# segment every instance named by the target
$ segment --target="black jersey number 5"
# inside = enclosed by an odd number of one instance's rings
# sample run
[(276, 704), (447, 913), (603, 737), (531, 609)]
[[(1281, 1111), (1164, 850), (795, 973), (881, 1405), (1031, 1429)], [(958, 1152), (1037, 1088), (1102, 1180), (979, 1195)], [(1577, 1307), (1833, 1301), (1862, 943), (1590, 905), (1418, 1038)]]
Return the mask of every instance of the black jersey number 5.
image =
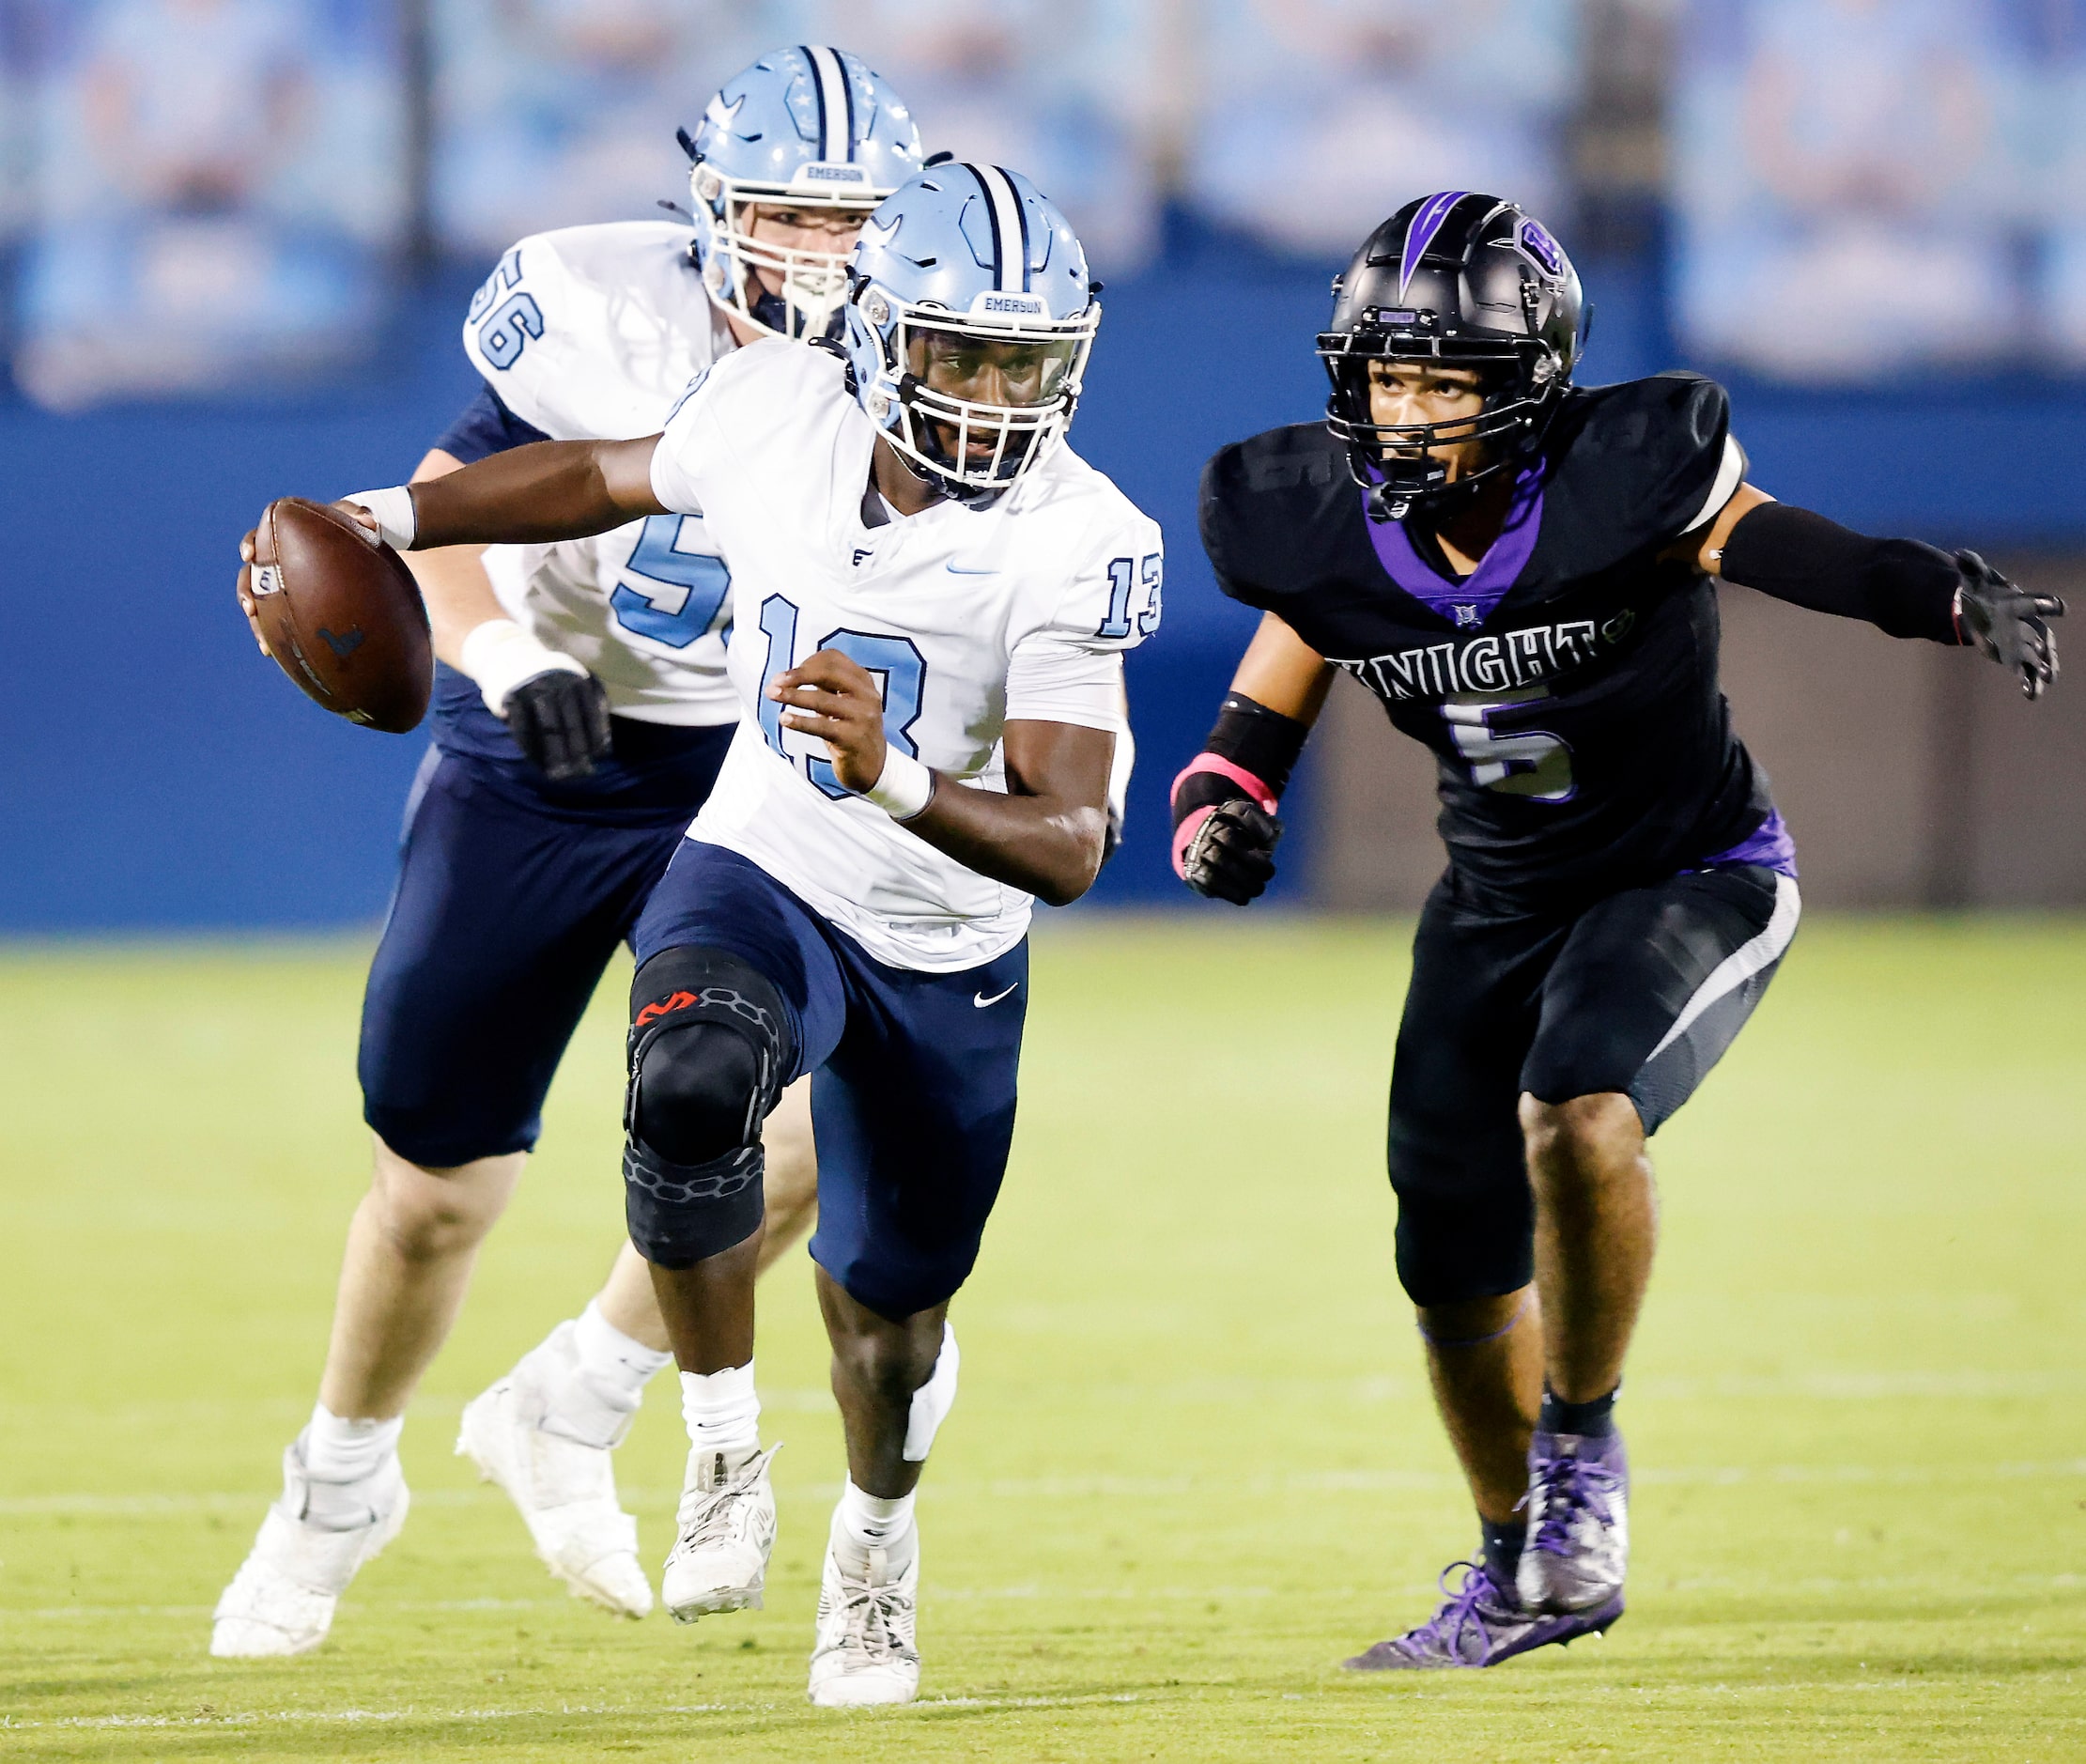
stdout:
[(1547, 731), (1522, 729), (1504, 734), (1492, 726), (1493, 716), (1541, 702), (1550, 695), (1540, 689), (1506, 698), (1487, 698), (1467, 694), (1454, 695), (1442, 704), (1442, 712), (1457, 749), (1468, 766), (1472, 782), (1478, 787), (1546, 803), (1563, 803), (1575, 795), (1569, 745)]

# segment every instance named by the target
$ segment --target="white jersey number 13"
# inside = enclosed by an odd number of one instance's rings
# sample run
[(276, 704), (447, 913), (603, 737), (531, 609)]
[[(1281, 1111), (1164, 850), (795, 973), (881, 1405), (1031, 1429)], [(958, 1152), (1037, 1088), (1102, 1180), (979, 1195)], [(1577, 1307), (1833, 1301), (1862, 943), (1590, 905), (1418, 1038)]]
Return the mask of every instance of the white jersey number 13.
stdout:
[[(877, 677), (884, 704), (884, 732), (888, 744), (915, 758), (919, 749), (909, 733), (920, 711), (926, 673), (925, 660), (909, 638), (843, 629), (828, 632), (806, 652), (836, 649)], [(767, 688), (780, 674), (797, 665), (798, 607), (778, 594), (762, 601), (759, 625), (768, 642), (760, 686), (758, 720), (767, 746), (793, 765), (801, 765), (809, 781), (827, 796), (840, 800), (854, 794), (842, 785), (828, 758), (792, 754), (784, 748), (781, 705), (767, 697)]]

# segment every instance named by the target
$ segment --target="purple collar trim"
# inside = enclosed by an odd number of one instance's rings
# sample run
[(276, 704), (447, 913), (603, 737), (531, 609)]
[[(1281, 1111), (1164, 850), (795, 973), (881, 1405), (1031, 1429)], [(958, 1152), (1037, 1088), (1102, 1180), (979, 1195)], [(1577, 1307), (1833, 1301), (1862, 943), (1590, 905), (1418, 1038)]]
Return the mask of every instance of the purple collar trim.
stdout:
[(1460, 582), (1442, 576), (1418, 553), (1400, 522), (1377, 522), (1365, 519), (1370, 541), (1384, 570), (1396, 585), (1460, 629), (1482, 625), (1512, 587), (1531, 557), (1537, 542), (1543, 506), (1542, 472), (1533, 465), (1520, 473), (1501, 533), (1470, 577)]
[(1754, 832), (1729, 849), (1703, 859), (1698, 867), (1705, 870), (1727, 866), (1754, 865), (1782, 874), (1794, 880), (1798, 877), (1795, 844), (1778, 811), (1771, 809), (1768, 816)]

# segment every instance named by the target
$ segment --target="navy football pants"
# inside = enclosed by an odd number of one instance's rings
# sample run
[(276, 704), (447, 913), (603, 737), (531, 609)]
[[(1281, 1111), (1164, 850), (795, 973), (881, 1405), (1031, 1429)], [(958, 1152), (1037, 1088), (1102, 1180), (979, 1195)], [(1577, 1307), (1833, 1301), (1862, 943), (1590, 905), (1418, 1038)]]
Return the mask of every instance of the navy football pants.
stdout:
[(510, 766), (475, 754), (431, 750), (408, 810), (399, 878), (365, 992), (358, 1066), (367, 1123), (396, 1154), (435, 1168), (532, 1148), (539, 1134), (541, 1106), (566, 1045), (616, 945), (626, 939), (720, 766), (733, 726), (681, 730), (616, 721), (617, 754), (580, 788), (553, 789), (518, 758)]
[(683, 843), (643, 912), (635, 939), (640, 966), (668, 949), (697, 946), (739, 956), (768, 980), (783, 998), (790, 1060), (784, 1082), (812, 1072), (811, 1106), (818, 1154), (819, 1223), (810, 1246), (813, 1259), (859, 1304), (895, 1321), (950, 1298), (971, 1272), (1005, 1171), (1014, 1124), (1018, 1061), (1027, 1004), (1027, 942), (983, 965), (953, 972), (929, 972), (884, 965), (756, 864), (734, 853), (692, 838)]

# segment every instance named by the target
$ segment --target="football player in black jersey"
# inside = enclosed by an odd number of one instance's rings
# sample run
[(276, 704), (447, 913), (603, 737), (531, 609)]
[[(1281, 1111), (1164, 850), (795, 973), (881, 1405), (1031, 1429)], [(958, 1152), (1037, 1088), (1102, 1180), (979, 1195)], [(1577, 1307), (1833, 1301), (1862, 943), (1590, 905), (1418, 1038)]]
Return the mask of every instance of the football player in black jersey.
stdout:
[(1754, 1010), (1795, 931), (1800, 910), (1793, 846), (1718, 688), (1717, 577), (1907, 637), (1976, 648), (2016, 673), (2032, 699), (2055, 676), (2054, 598), (2025, 593), (1970, 553), (1862, 536), (1750, 486), (1721, 387), (1683, 373), (1594, 389), (1571, 383), (1583, 335), (1581, 286), (1565, 252), (1535, 218), (1491, 195), (1449, 191), (1406, 206), (1367, 239), (1337, 284), (1332, 322), (1317, 344), (1334, 386), (1326, 424), (1282, 427), (1224, 448), (1202, 479), (1202, 538), (1226, 593), (1264, 611), (1205, 749), (1174, 784), (1175, 862), (1191, 889), (1244, 905), (1273, 875), (1279, 797), (1337, 667), (1370, 688), (1397, 727), (1435, 750), (1449, 867), (1422, 911), (1392, 1077), (1388, 1146), (1400, 1280), (1416, 1308), (1439, 1408), (1479, 1509), (1483, 1547), (1431, 1620), (1348, 1662), (1359, 1669), (1482, 1665), (1605, 1628), (1623, 1613), (1629, 1472), (1612, 1407), (1653, 1256), (1656, 1202), (1646, 1138), (1685, 1101)]

